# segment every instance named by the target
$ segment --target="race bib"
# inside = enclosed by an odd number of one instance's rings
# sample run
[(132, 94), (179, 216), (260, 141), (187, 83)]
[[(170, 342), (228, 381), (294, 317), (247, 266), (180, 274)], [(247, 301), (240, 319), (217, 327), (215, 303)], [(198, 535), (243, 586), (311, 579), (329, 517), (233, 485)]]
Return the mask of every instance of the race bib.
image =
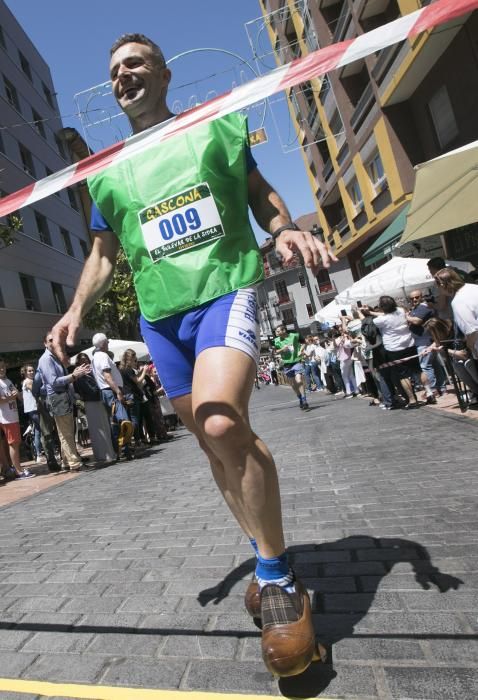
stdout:
[(152, 261), (156, 262), (164, 257), (183, 252), (197, 246), (224, 236), (225, 234), (216, 204), (207, 183), (201, 184), (172, 196), (142, 210), (138, 214), (144, 240)]

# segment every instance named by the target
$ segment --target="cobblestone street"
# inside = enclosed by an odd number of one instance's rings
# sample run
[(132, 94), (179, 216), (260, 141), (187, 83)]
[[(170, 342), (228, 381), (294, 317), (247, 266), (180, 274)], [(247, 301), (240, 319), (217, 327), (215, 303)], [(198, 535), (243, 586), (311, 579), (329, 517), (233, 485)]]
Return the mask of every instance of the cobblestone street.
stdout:
[[(478, 524), (477, 423), (428, 408), (410, 412), (372, 409), (364, 399), (345, 400), (314, 393), (309, 412), (299, 412), (287, 388), (263, 387), (254, 394), (251, 409), (253, 425), (274, 452), (280, 474), (286, 535), (295, 568), (312, 594), (317, 637), (330, 646), (330, 664), (314, 666), (301, 677), (277, 683), (266, 670), (260, 657), (260, 633), (245, 614), (242, 597), (254, 566), (251, 549), (222, 502), (203, 457), (186, 431), (180, 429), (174, 442), (152, 450), (142, 459), (87, 473), (0, 509), (1, 537), (0, 546), (0, 653), (2, 678), (51, 682), (307, 697), (470, 699), (478, 697)], [(38, 698), (41, 694), (1, 691), (1, 699)]]

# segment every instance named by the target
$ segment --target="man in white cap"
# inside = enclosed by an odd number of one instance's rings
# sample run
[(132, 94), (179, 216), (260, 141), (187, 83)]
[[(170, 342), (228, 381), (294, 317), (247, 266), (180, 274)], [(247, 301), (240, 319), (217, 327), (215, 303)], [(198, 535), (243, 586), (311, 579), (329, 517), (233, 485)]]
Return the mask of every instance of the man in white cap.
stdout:
[(108, 352), (108, 337), (103, 333), (96, 333), (91, 340), (95, 348), (93, 353), (92, 364), (94, 376), (102, 394), (102, 400), (112, 418), (111, 422), (113, 445), (119, 459), (119, 448), (118, 441), (120, 428), (120, 424), (124, 422), (130, 422), (126, 409), (123, 403), (124, 399), (123, 390), (123, 380), (120, 372), (115, 363)]

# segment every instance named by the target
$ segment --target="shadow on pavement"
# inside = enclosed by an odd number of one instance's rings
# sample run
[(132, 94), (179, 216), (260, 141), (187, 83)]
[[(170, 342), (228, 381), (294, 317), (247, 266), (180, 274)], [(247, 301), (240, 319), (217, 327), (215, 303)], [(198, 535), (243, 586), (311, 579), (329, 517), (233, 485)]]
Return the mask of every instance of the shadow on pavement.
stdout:
[[(393, 569), (395, 564), (405, 562), (411, 565), (417, 584), (426, 591), (434, 587), (442, 593), (460, 587), (464, 582), (457, 577), (441, 572), (432, 562), (426, 548), (414, 541), (398, 538), (375, 538), (368, 536), (352, 536), (332, 542), (293, 546), (288, 549), (292, 565), (305, 586), (312, 592), (312, 608), (317, 639), (327, 647), (328, 659), (326, 664), (314, 663), (300, 676), (280, 680), (279, 687), (284, 695), (298, 698), (316, 695), (324, 690), (336, 675), (333, 669), (332, 645), (343, 639), (353, 637), (359, 638), (478, 639), (478, 635), (382, 634), (354, 634), (355, 625), (365, 617), (371, 606), (380, 583)], [(255, 559), (251, 558), (229, 573), (222, 582), (213, 588), (201, 591), (197, 599), (201, 605), (216, 604), (228, 596), (237, 581), (251, 574), (255, 567)], [(351, 583), (347, 591), (340, 587), (340, 580)]]
[(268, 408), (268, 411), (272, 412), (283, 411), (291, 411), (296, 407), (296, 412), (298, 416), (300, 415), (304, 415), (312, 411), (324, 408), (327, 404), (318, 404), (310, 405), (309, 408), (302, 411), (298, 404), (291, 406), (292, 402), (287, 405)]

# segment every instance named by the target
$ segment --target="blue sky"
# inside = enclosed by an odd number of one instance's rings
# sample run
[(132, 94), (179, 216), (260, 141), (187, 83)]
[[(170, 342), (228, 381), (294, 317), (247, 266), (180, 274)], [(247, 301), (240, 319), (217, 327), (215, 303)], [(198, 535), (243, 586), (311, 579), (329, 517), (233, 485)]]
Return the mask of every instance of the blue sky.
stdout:
[[(108, 53), (110, 45), (123, 33), (143, 32), (160, 44), (167, 59), (191, 49), (218, 48), (239, 55), (256, 67), (244, 24), (261, 16), (258, 0), (183, 0), (175, 3), (165, 0), (143, 0), (133, 3), (122, 0), (83, 0), (79, 3), (51, 0), (33, 3), (29, 0), (6, 0), (8, 6), (50, 66), (62, 115), (73, 115), (77, 110), (73, 95), (108, 80)], [(313, 200), (299, 149), (284, 154), (275, 126), (277, 121), (283, 141), (294, 142), (294, 134), (282, 101), (264, 111), (263, 107), (254, 110), (250, 115), (251, 127), (259, 126), (264, 121), (270, 141), (254, 148), (253, 153), (263, 174), (284, 197), (294, 218), (314, 210)], [(247, 66), (241, 66), (238, 59), (225, 53), (206, 51), (179, 58), (172, 63), (173, 79), (170, 94), (170, 108), (173, 102), (184, 107), (192, 100), (202, 101), (216, 93), (220, 94), (242, 80), (249, 80), (254, 76)], [(109, 119), (102, 127), (88, 127), (87, 132), (91, 146), (96, 150), (128, 135), (127, 122), (122, 118)], [(89, 102), (92, 122), (98, 114), (104, 118), (113, 114), (113, 101), (109, 98), (95, 98)], [(259, 55), (272, 50), (262, 31)], [(269, 55), (260, 62), (262, 73), (275, 64)], [(64, 118), (65, 125), (82, 128), (77, 117)], [(81, 109), (87, 104), (82, 97)]]

